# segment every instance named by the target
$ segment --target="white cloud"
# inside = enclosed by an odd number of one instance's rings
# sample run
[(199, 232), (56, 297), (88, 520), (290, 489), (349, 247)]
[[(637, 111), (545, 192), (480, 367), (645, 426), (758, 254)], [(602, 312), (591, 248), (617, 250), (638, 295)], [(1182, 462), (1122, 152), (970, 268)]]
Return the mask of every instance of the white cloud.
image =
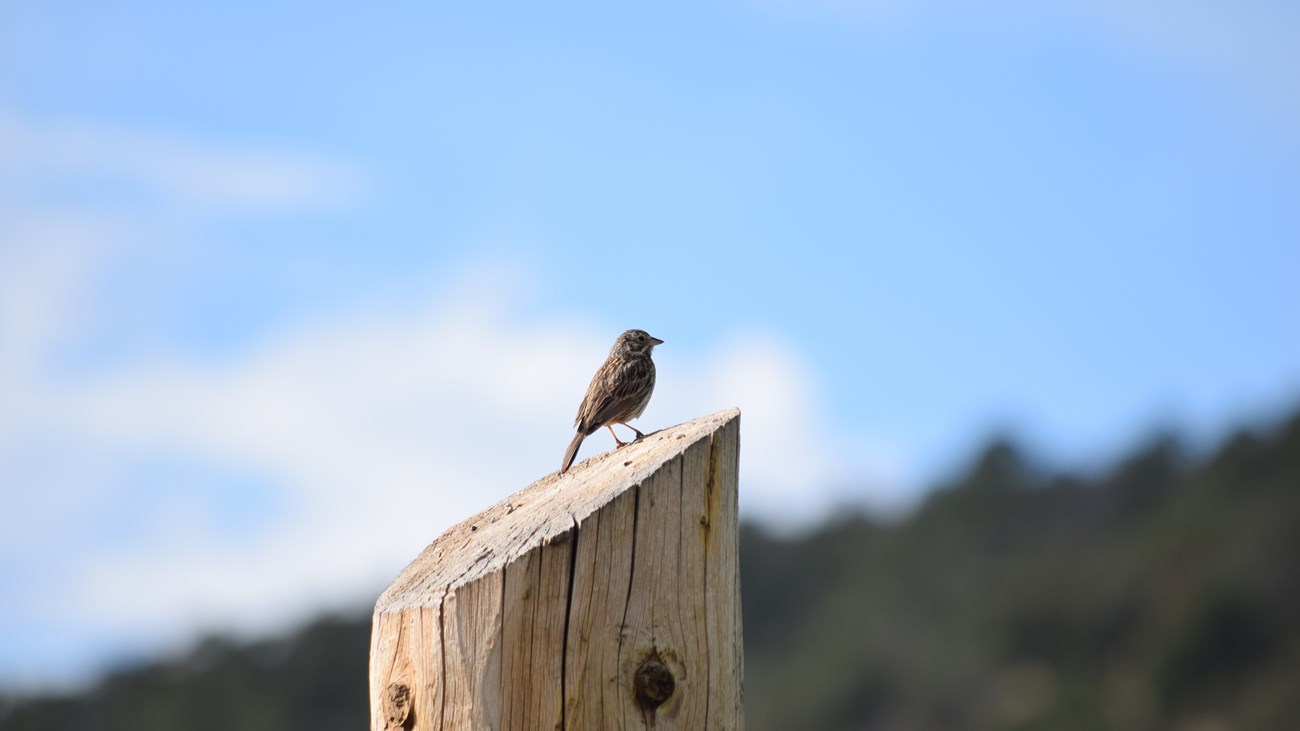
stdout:
[(669, 424), (736, 404), (742, 409), (742, 509), (748, 516), (759, 518), (779, 529), (801, 529), (824, 519), (841, 501), (866, 499), (875, 507), (885, 509), (900, 507), (904, 477), (898, 452), (868, 435), (835, 432), (825, 405), (827, 395), (815, 370), (792, 345), (770, 333), (741, 333), (707, 353), (680, 359), (664, 346), (660, 379), (653, 414), (664, 414)]
[[(20, 223), (12, 218), (0, 218), (0, 241), (9, 241), (9, 245), (0, 244), (0, 373), (29, 365), (43, 353), (48, 353), (67, 332), (67, 325), (80, 305), (77, 300), (93, 267), (96, 241), (105, 234), (83, 223), (61, 220), (29, 221)], [(4, 394), (12, 398), (19, 394)]]
[[(184, 234), (203, 225), (203, 217), (172, 218), (173, 207), (196, 205), (201, 216), (230, 215), (230, 210), (324, 202), (346, 185), (277, 153), (239, 156), (202, 144), (80, 126), (45, 129), (0, 118), (0, 221), (0, 474), (0, 579), (9, 587), (0, 622), (10, 626), (47, 620), (60, 636), (19, 658), (0, 649), (0, 679), (32, 682), (32, 667), (65, 679), (109, 648), (170, 645), (211, 627), (260, 632), (287, 626), (331, 605), (362, 605), (443, 529), (557, 468), (579, 399), (614, 335), (578, 318), (530, 316), (530, 276), (487, 266), (462, 272), (455, 285), (410, 300), (385, 294), (327, 317), (291, 323), (246, 349), (214, 358), (168, 349), (140, 352), (90, 372), (59, 369), (61, 353), (101, 325), (124, 247), (167, 249), (156, 237), (160, 227)], [(772, 333), (750, 333), (694, 353), (663, 332), (658, 393), (640, 423), (649, 430), (738, 404), (742, 409), (742, 507), (749, 514), (799, 526), (824, 515), (840, 496), (834, 490), (854, 478), (890, 478), (886, 449), (829, 432), (818, 375), (791, 345)], [(124, 210), (26, 193), (26, 189), (70, 176), (106, 177), (151, 191), (152, 203)], [(254, 475), (274, 507), (232, 494), (234, 518), (212, 507), (226, 474)], [(612, 446), (602, 433), (584, 444), (583, 458)], [(153, 463), (184, 467), (148, 474)], [(280, 180), (268, 189), (251, 181)]]
[[(113, 308), (113, 277), (131, 254), (153, 250), (154, 258), (183, 256), (171, 242), (189, 239), (213, 217), (327, 207), (353, 202), (364, 186), (350, 168), (316, 156), (217, 144), (151, 132), (72, 122), (39, 122), (0, 108), (0, 580), (6, 588), (0, 607), (0, 626), (33, 628), (27, 640), (0, 642), (0, 675), (21, 682), (72, 677), (139, 640), (163, 641), (192, 633), (198, 623), (237, 604), (255, 612), (251, 597), (283, 575), (286, 567), (268, 561), (294, 556), (287, 548), (251, 558), (217, 535), (200, 501), (168, 501), (166, 512), (150, 510), (130, 481), (137, 463), (178, 447), (191, 450), (180, 457), (219, 468), (223, 456), (204, 451), (203, 443), (173, 439), (127, 443), (114, 430), (110, 439), (99, 433), (95, 403), (111, 399), (132, 381), (132, 369), (93, 384), (68, 367), (67, 353), (89, 337), (99, 337), (100, 311)], [(177, 415), (160, 404), (126, 405), (119, 422), (130, 426), (135, 408), (156, 408), (159, 420)], [(136, 514), (159, 520), (129, 519)]]
[[(9, 197), (27, 194), (26, 188), (47, 195), (75, 179), (97, 184), (100, 191), (112, 190), (115, 204), (121, 204), (123, 192), (146, 196), (171, 206), (187, 206), (206, 209), (275, 210), (332, 207), (356, 202), (365, 187), (358, 172), (318, 155), (196, 140), (156, 130), (142, 130), (61, 120), (37, 120), (0, 107), (0, 189)], [(77, 194), (85, 195), (96, 186), (82, 185)]]
[[(557, 468), (580, 395), (614, 335), (587, 324), (525, 316), (529, 302), (517, 300), (518, 280), (479, 274), (474, 284), (414, 301), (358, 307), (348, 315), (298, 325), (239, 355), (211, 361), (181, 356), (143, 359), (104, 374), (71, 382), (46, 379), (38, 369), (8, 373), (0, 391), (26, 395), (0, 418), (0, 432), (15, 452), (32, 445), (18, 434), (35, 434), (42, 450), (81, 456), (77, 469), (24, 459), (0, 463), (0, 481), (15, 488), (3, 502), (11, 528), (0, 547), (10, 555), (39, 555), (53, 535), (72, 541), (80, 552), (68, 574), (40, 586), (38, 595), (25, 597), (32, 612), (54, 611), (70, 592), (98, 612), (96, 632), (169, 641), (214, 624), (259, 632), (308, 616), (325, 604), (362, 603), (444, 528)], [(837, 498), (832, 489), (853, 477), (843, 469), (844, 455), (867, 448), (827, 432), (817, 377), (791, 346), (770, 334), (752, 334), (701, 353), (662, 346), (658, 393), (641, 422), (654, 429), (735, 404), (742, 407), (742, 503), (747, 513), (798, 525), (822, 516)], [(261, 475), (285, 494), (285, 508), (265, 529), (232, 541), (195, 500), (180, 498), (124, 545), (99, 545), (66, 527), (98, 524), (97, 510), (138, 500), (121, 478), (128, 466), (160, 456)], [(603, 434), (589, 440), (582, 457), (610, 447)], [(83, 265), (59, 261), (33, 266), (76, 271)], [(167, 488), (182, 496), (195, 487), (179, 481)]]

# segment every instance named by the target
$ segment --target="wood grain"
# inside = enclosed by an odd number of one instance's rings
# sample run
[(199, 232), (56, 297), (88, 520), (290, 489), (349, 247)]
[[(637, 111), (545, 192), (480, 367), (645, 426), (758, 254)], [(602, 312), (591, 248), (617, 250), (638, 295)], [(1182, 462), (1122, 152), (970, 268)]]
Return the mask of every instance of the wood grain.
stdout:
[(372, 635), (370, 681), (372, 730), (459, 731), (474, 729), (743, 729), (742, 695), (743, 657), (739, 595), (737, 493), (740, 413), (734, 408), (678, 425), (580, 463), (563, 475), (552, 474), (445, 532), (406, 568), (376, 602)]

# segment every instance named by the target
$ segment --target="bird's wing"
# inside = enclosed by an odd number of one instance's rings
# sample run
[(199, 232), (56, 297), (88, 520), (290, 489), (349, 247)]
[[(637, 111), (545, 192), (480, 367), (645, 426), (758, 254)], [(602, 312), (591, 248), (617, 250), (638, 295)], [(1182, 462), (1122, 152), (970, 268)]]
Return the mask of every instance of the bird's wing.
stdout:
[(581, 403), (574, 424), (579, 430), (589, 434), (593, 432), (601, 426), (599, 422), (595, 422), (591, 419), (609, 396), (610, 390), (607, 384), (613, 381), (618, 367), (618, 362), (611, 357), (605, 361), (594, 375)]
[(634, 359), (615, 369), (614, 377), (605, 383), (600, 401), (596, 404), (585, 424), (593, 430), (610, 423), (618, 423), (629, 418), (644, 399), (653, 375), (645, 359)]

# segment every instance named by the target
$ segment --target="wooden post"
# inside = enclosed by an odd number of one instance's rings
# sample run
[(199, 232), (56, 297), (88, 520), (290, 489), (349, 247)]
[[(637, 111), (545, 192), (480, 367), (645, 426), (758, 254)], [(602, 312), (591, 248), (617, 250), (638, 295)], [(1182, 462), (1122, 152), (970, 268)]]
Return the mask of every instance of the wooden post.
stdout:
[(641, 440), (577, 464), (565, 475), (552, 474), (445, 532), (400, 574), (378, 600), (374, 612), (370, 665), (371, 729), (417, 731), (671, 729), (743, 729), (741, 612), (738, 565), (737, 480), (740, 411), (731, 409), (650, 434)]

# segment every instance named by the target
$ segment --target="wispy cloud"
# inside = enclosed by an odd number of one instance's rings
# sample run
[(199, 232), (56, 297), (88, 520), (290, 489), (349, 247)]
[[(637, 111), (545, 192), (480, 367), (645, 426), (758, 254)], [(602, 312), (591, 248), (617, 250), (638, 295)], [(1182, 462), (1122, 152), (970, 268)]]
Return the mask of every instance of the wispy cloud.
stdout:
[(135, 129), (60, 119), (39, 119), (0, 107), (0, 180), (12, 197), (19, 182), (29, 191), (48, 196), (73, 189), (84, 196), (92, 183), (119, 201), (124, 192), (133, 192), (164, 204), (193, 206), (206, 209), (287, 210), (333, 207), (353, 203), (364, 194), (365, 184), (358, 171), (318, 155), (236, 144), (201, 141), (164, 131)]
[(987, 27), (998, 27), (1031, 34), (1045, 22), (1054, 34), (1064, 26), (1076, 33), (1093, 35), (1099, 40), (1138, 58), (1180, 69), (1261, 109), (1264, 115), (1282, 120), (1293, 132), (1300, 129), (1300, 77), (1293, 70), (1300, 66), (1300, 45), (1294, 40), (1300, 31), (1300, 8), (1289, 2), (1219, 0), (1127, 2), (1119, 0), (1004, 0), (975, 4), (938, 0), (918, 2), (837, 0), (756, 0), (757, 5), (770, 11), (810, 19), (831, 19), (838, 24), (849, 23), (876, 38), (907, 38), (931, 26), (959, 23), (980, 35)]
[[(201, 142), (160, 141), (147, 135), (75, 125), (50, 130), (17, 123), (0, 116), (0, 160), (7, 165), (0, 203), (0, 400), (0, 582), (10, 588), (0, 609), (0, 625), (33, 627), (37, 640), (0, 649), (0, 678), (29, 683), (85, 671), (108, 653), (182, 641), (205, 627), (266, 632), (331, 605), (362, 605), (443, 528), (557, 468), (580, 396), (616, 334), (572, 317), (530, 315), (533, 273), (491, 263), (440, 276), (419, 295), (379, 293), (323, 315), (302, 317), (233, 352), (197, 354), (168, 343), (69, 374), (55, 367), (64, 348), (99, 334), (100, 312), (124, 293), (116, 275), (123, 246), (178, 257), (156, 233), (160, 221), (182, 236), (243, 212), (328, 203), (352, 184), (342, 165), (301, 163), (278, 153), (235, 155)], [(793, 346), (772, 334), (754, 331), (696, 352), (672, 342), (662, 348), (659, 392), (641, 422), (654, 429), (735, 404), (743, 409), (743, 510), (791, 526), (804, 525), (833, 509), (837, 485), (866, 477), (881, 485), (896, 476), (889, 453), (871, 442), (826, 432), (818, 375)], [(100, 207), (78, 198), (30, 194), (31, 187), (92, 176), (150, 191), (148, 206)], [(611, 445), (599, 434), (584, 445), (583, 458)], [(844, 454), (855, 454), (874, 474), (844, 468)], [(93, 618), (66, 603), (68, 595), (95, 611)], [(200, 210), (175, 219), (174, 205)]]
[(1267, 113), (1283, 116), (1294, 129), (1300, 129), (1300, 80), (1293, 70), (1300, 66), (1300, 46), (1294, 42), (1300, 30), (1300, 10), (1290, 3), (1217, 0), (1133, 3), (1116, 0), (1093, 0), (1077, 3), (1078, 16), (1093, 23), (1121, 43), (1177, 63), (1223, 87), (1233, 89), (1262, 106)]
[[(0, 609), (0, 626), (31, 628), (37, 639), (0, 643), (0, 674), (30, 681), (88, 671), (87, 663), (132, 646), (192, 632), (212, 612), (192, 603), (197, 595), (216, 608), (248, 595), (258, 570), (220, 557), (239, 551), (211, 530), (213, 494), (240, 486), (207, 479), (202, 493), (191, 478), (230, 470), (221, 458), (172, 440), (126, 443), (112, 426), (99, 433), (93, 403), (114, 393), (114, 383), (145, 364), (145, 357), (118, 374), (66, 372), (66, 354), (88, 339), (128, 335), (99, 331), (126, 291), (115, 277), (130, 258), (177, 259), (213, 221), (252, 214), (316, 211), (357, 203), (366, 186), (355, 169), (320, 156), (213, 143), (197, 138), (72, 121), (48, 122), (0, 108), (0, 405), (0, 579), (7, 587)], [(191, 466), (162, 490), (142, 485), (160, 457)], [(219, 582), (215, 595), (196, 592), (207, 556), (211, 569), (238, 567), (245, 579)], [(157, 611), (147, 585), (126, 581), (133, 576), (189, 588), (166, 591)], [(104, 613), (91, 615), (67, 596), (95, 596), (104, 601)], [(182, 571), (175, 561), (193, 560), (192, 573)], [(274, 523), (226, 518), (268, 528)], [(162, 494), (183, 496), (159, 501)]]
[[(44, 382), (37, 376), (4, 385), (28, 397), (2, 417), (9, 440), (27, 430), (24, 449), (86, 456), (77, 470), (38, 459), (5, 460), (0, 468), (0, 481), (20, 488), (6, 494), (4, 552), (11, 555), (38, 553), (49, 540), (70, 541), (79, 551), (67, 574), (28, 588), (38, 616), (73, 592), (100, 614), (96, 631), (173, 640), (204, 624), (258, 630), (314, 612), (323, 604), (361, 603), (445, 527), (557, 468), (577, 402), (613, 334), (564, 320), (540, 321), (524, 316), (529, 304), (511, 295), (510, 279), (480, 273), (471, 285), (412, 301), (370, 307), (288, 329), (255, 349), (215, 363), (193, 358), (145, 359), (73, 384)], [(822, 517), (833, 505), (842, 452), (865, 449), (824, 431), (817, 378), (789, 346), (770, 335), (750, 335), (701, 353), (665, 351), (658, 396), (642, 419), (652, 429), (733, 404), (744, 411), (742, 461), (746, 511), (788, 524)], [(270, 521), (254, 515), (266, 501), (252, 500), (241, 520), (256, 526), (232, 536), (192, 478), (206, 469), (257, 475), (276, 507)], [(83, 531), (126, 511), (154, 517), (133, 522), (131, 541), (95, 539), (103, 530)], [(190, 466), (150, 478), (164, 484), (145, 492), (131, 482), (134, 466), (159, 461)], [(593, 437), (582, 456), (610, 446)]]

